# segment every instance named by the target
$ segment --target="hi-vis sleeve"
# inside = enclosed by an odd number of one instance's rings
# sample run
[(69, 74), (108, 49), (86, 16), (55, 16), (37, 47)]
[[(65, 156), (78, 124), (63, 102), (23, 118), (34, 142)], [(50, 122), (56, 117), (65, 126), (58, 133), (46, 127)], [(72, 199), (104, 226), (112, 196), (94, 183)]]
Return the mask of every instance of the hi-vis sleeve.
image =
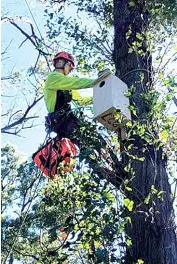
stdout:
[(54, 72), (49, 74), (47, 79), (45, 83), (45, 90), (55, 90), (53, 91), (62, 90), (74, 90), (88, 88), (92, 86), (92, 83), (94, 83), (95, 79), (82, 78), (76, 77), (72, 77), (66, 76), (58, 72)]

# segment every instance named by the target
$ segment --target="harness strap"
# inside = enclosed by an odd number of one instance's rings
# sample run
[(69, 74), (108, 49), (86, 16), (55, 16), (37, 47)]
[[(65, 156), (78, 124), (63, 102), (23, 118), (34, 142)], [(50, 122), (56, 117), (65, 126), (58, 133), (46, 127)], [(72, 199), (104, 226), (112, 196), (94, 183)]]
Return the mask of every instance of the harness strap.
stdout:
[[(48, 114), (45, 118), (45, 122), (46, 132), (51, 133), (53, 128), (56, 124), (58, 124), (63, 121), (65, 117), (64, 114), (68, 115), (70, 112), (71, 111), (67, 112), (68, 111), (70, 107), (69, 104), (67, 108), (58, 110), (54, 112)], [(60, 117), (64, 116), (63, 117), (63, 118)]]

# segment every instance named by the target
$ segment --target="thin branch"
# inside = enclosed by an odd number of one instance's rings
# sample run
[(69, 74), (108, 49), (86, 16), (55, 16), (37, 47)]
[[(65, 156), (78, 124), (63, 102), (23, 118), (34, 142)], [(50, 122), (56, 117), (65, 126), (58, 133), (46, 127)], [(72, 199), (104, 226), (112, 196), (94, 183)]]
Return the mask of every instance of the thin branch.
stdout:
[(2, 81), (12, 79), (15, 77), (12, 75), (8, 75), (10, 76), (1, 77), (1, 79)]
[(11, 115), (9, 119), (8, 124), (10, 124), (10, 122), (14, 115), (15, 115), (20, 112), (22, 112), (22, 110), (19, 110), (17, 111)]
[(34, 39), (33, 41), (31, 37), (32, 36), (30, 36), (23, 30), (15, 23), (10, 21), (10, 23), (14, 26), (28, 39), (29, 39), (29, 40), (36, 48), (37, 43), (35, 43)]
[(13, 40), (13, 38), (9, 43), (7, 47), (5, 49), (1, 54), (2, 55), (4, 55), (11, 44)]
[(34, 70), (36, 69), (38, 61), (39, 61), (40, 55), (40, 51), (37, 58), (37, 59), (35, 63)]
[(167, 46), (166, 46), (164, 51), (161, 57), (160, 56), (160, 60), (157, 70), (158, 73), (161, 69), (160, 68), (160, 67), (167, 52), (169, 47), (170, 47), (171, 43), (171, 40), (170, 40)]
[[(96, 16), (95, 19), (101, 31), (103, 31), (103, 29), (101, 25), (101, 21), (98, 20)], [(113, 51), (110, 45), (108, 44), (110, 44), (106, 39), (106, 42), (111, 54), (112, 54)]]
[(1, 117), (4, 117), (8, 115), (10, 111), (6, 112), (6, 113), (1, 115)]
[(141, 72), (152, 73), (146, 69), (135, 69), (131, 71), (130, 71), (125, 74), (121, 76), (120, 75), (120, 79), (122, 79), (126, 77), (128, 75), (134, 72), (138, 72), (139, 70)]
[(162, 71), (171, 60), (176, 54), (177, 56), (177, 52), (175, 52), (166, 62), (159, 70), (160, 71)]
[(36, 256), (35, 255), (28, 253), (23, 253), (15, 249), (13, 249), (15, 252), (23, 256), (31, 257), (38, 261), (41, 260)]
[(43, 97), (43, 95), (40, 97), (36, 100), (35, 99), (31, 105), (29, 105), (24, 114), (20, 119), (14, 122), (9, 125), (6, 126), (1, 129), (2, 134), (3, 133), (7, 133), (7, 131), (17, 126), (18, 125), (23, 123), (24, 122), (25, 122), (30, 119), (37, 118), (35, 117), (28, 117), (28, 118), (26, 117), (29, 112)]
[(21, 48), (24, 43), (29, 39), (27, 38), (23, 41), (22, 42), (19, 46), (18, 48)]
[[(42, 50), (38, 47), (39, 41), (39, 39), (34, 33), (33, 25), (32, 25), (31, 21), (23, 17), (13, 17), (15, 18), (9, 17), (4, 17), (3, 20), (4, 22), (8, 22), (10, 23), (20, 31), (35, 47), (40, 53), (47, 56), (48, 55), (50, 55), (50, 53), (47, 53)], [(19, 21), (18, 20), (29, 24), (31, 28), (32, 34), (32, 36), (31, 36), (27, 33), (19, 26), (15, 23), (15, 21)]]

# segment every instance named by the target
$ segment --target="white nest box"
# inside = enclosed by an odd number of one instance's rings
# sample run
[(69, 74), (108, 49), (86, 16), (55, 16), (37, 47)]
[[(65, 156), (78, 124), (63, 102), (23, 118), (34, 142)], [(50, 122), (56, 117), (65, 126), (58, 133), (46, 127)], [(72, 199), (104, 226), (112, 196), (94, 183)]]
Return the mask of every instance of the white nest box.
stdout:
[[(99, 78), (97, 83), (93, 86), (93, 97), (94, 115), (94, 119), (96, 119), (106, 127), (112, 130), (118, 130), (116, 129), (121, 128), (125, 127), (126, 122), (130, 120), (131, 120), (130, 110), (128, 109), (129, 103), (129, 99), (125, 96), (125, 92), (127, 92), (128, 88), (126, 84), (113, 74), (110, 75), (104, 78), (104, 76), (103, 76)], [(120, 120), (116, 120), (115, 117), (115, 112), (119, 112), (121, 117)]]

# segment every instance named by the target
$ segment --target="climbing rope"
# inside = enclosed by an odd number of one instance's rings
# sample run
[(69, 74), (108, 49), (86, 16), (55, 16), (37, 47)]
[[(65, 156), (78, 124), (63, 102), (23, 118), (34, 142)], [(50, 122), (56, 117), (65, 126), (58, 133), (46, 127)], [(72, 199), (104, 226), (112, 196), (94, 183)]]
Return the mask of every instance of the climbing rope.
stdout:
[[(28, 0), (24, 0), (30, 13), (35, 24), (40, 36), (42, 41), (43, 41), (44, 44), (48, 54), (50, 54), (49, 50), (46, 44), (45, 43), (44, 38), (43, 38), (39, 28), (36, 21), (34, 16), (27, 1)], [(47, 56), (44, 56), (45, 58), (50, 71), (51, 71), (50, 65), (47, 58), (45, 57)]]

